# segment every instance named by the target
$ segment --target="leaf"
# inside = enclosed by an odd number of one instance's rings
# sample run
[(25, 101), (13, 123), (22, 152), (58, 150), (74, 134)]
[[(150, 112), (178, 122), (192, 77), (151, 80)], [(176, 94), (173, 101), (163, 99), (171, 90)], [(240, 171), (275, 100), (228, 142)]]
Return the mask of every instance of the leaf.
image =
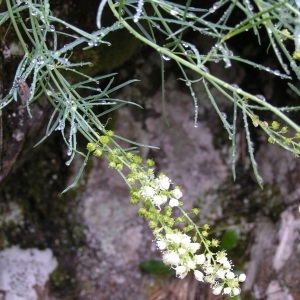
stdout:
[(146, 260), (148, 261), (141, 262), (139, 266), (141, 270), (147, 273), (160, 274), (173, 274), (174, 272), (174, 271), (165, 265), (162, 261), (152, 260)]
[(220, 247), (224, 249), (225, 250), (229, 250), (235, 247), (238, 242), (239, 238), (239, 230), (236, 228), (233, 228), (226, 230), (221, 239)]

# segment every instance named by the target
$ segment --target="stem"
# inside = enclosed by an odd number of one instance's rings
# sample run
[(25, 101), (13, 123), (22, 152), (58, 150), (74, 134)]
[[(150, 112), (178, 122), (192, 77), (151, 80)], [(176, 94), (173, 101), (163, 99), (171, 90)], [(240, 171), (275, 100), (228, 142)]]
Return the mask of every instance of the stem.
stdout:
[(6, 0), (6, 2), (10, 18), (11, 21), (15, 30), (19, 40), (25, 53), (26, 54), (30, 53), (29, 52), (24, 41), (22, 36), (17, 25), (14, 15), (14, 13), (11, 6), (10, 1), (11, 0)]
[(235, 87), (212, 75), (205, 72), (198, 66), (186, 60), (175, 54), (167, 48), (161, 47), (151, 41), (147, 39), (136, 31), (131, 25), (121, 17), (116, 9), (114, 4), (112, 0), (108, 0), (108, 3), (112, 11), (115, 16), (121, 23), (124, 28), (125, 28), (138, 39), (147, 45), (154, 49), (161, 54), (167, 55), (169, 57), (175, 60), (179, 63), (194, 71), (203, 77), (208, 81), (212, 83), (219, 85), (226, 89), (236, 93), (242, 96), (247, 99), (251, 99), (275, 114), (290, 126), (297, 132), (300, 132), (300, 127), (294, 122), (275, 107), (267, 102), (261, 100), (255, 96), (249, 93), (239, 89), (239, 90)]

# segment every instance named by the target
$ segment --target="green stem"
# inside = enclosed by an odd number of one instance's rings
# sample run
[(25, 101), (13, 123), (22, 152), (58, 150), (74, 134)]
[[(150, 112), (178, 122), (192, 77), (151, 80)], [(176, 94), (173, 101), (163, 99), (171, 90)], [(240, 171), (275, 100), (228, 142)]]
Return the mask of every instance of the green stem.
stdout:
[(243, 96), (246, 99), (250, 99), (256, 102), (260, 105), (267, 108), (268, 110), (272, 112), (293, 128), (296, 132), (300, 132), (300, 127), (294, 122), (275, 107), (267, 102), (261, 100), (255, 96), (249, 93), (235, 87), (212, 75), (203, 71), (200, 67), (182, 58), (175, 54), (167, 48), (161, 47), (149, 40), (144, 37), (140, 34), (127, 22), (119, 15), (112, 0), (108, 0), (108, 3), (113, 13), (117, 19), (119, 19), (123, 26), (125, 28), (138, 39), (142, 41), (145, 44), (151, 47), (161, 54), (163, 54), (175, 60), (179, 63), (194, 71), (203, 77), (208, 81), (221, 86), (224, 88)]
[(10, 18), (11, 21), (15, 30), (19, 40), (25, 53), (26, 54), (30, 53), (29, 52), (27, 48), (24, 40), (21, 33), (20, 32), (15, 19), (14, 13), (11, 6), (10, 1), (11, 0), (6, 0), (6, 2)]

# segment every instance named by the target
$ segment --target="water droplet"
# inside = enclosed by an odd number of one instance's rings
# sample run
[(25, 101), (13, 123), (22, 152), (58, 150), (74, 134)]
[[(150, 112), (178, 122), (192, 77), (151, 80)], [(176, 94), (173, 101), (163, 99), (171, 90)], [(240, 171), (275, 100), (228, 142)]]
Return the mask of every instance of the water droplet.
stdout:
[(224, 112), (221, 113), (221, 114), (224, 119), (226, 120), (227, 118), (227, 114)]
[(264, 96), (260, 94), (256, 95), (256, 97), (260, 100), (265, 102), (266, 100)]
[(189, 12), (188, 14), (187, 12), (187, 17), (193, 19), (197, 17), (195, 13), (191, 12)]
[(190, 56), (194, 54), (192, 50), (186, 50), (185, 53), (186, 55)]
[(275, 70), (274, 73), (277, 77), (278, 76), (280, 75), (280, 71), (279, 70)]
[(33, 16), (36, 16), (38, 13), (39, 12), (35, 9), (34, 8), (31, 12), (32, 17)]
[(62, 61), (62, 63), (66, 65), (69, 64), (68, 58), (63, 58)]
[(168, 56), (164, 54), (163, 53), (162, 57), (164, 60), (169, 61), (171, 58)]
[(226, 56), (226, 58), (223, 58), (223, 60), (225, 63), (225, 68), (230, 68), (232, 65), (230, 59), (229, 60)]
[(52, 32), (56, 31), (55, 30), (55, 26), (54, 25), (50, 25), (49, 30)]
[(218, 8), (219, 6), (219, 2), (215, 2), (211, 8), (209, 10), (210, 13), (214, 13)]
[(93, 45), (94, 47), (94, 42), (95, 41), (92, 40), (88, 41), (88, 45), (92, 47)]
[(43, 63), (45, 62), (43, 57), (41, 55), (39, 58), (38, 56), (37, 63), (39, 65), (45, 64)]
[(175, 7), (175, 8), (170, 10), (170, 14), (174, 16), (177, 16), (179, 14), (179, 10)]
[(201, 67), (200, 65), (200, 69), (204, 71), (206, 73), (210, 74), (210, 71), (206, 66), (202, 65)]
[(191, 86), (191, 82), (188, 80), (187, 82), (186, 80), (186, 85), (189, 86)]

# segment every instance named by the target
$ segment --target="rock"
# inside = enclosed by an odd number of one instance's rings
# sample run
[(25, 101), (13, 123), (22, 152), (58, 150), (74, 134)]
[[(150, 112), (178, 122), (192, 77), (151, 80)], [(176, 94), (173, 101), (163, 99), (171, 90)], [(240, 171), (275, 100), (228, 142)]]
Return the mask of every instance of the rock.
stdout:
[[(57, 262), (50, 249), (41, 250), (35, 249), (29, 249), (23, 250), (16, 246), (8, 248), (0, 252), (0, 291), (6, 297), (3, 299), (16, 300), (40, 300), (41, 290), (43, 290), (49, 278), (50, 273), (54, 271), (57, 266)], [(49, 299), (44, 297), (43, 300)]]

